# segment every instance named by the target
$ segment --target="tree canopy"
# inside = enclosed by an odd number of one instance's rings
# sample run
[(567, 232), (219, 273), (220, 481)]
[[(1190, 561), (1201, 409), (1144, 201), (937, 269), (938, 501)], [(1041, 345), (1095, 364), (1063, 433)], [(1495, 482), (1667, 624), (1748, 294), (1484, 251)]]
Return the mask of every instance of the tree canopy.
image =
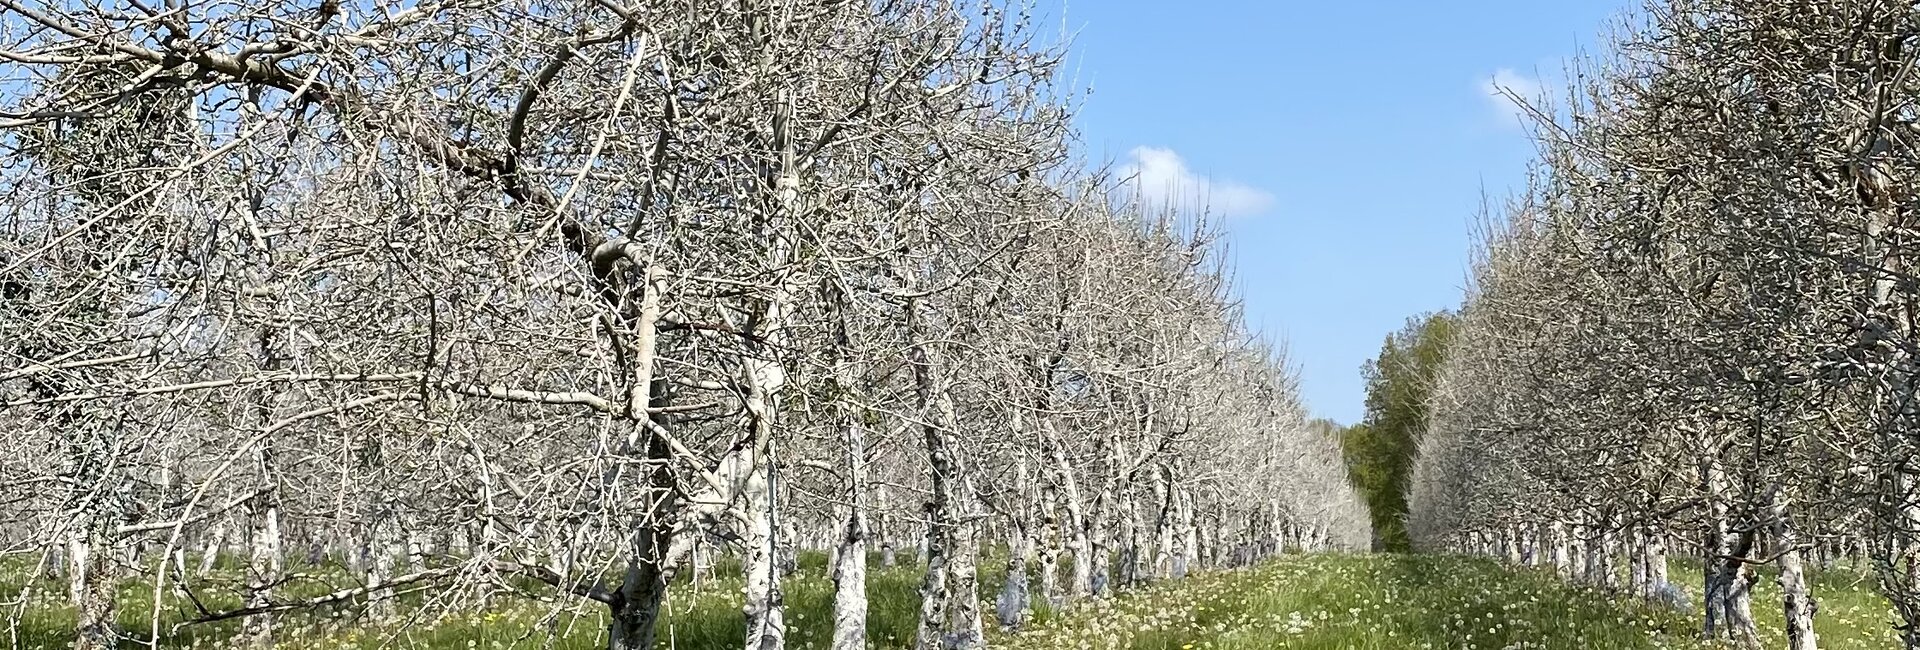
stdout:
[(1429, 399), (1435, 380), (1453, 336), (1455, 318), (1447, 311), (1411, 317), (1401, 329), (1387, 336), (1377, 357), (1364, 364), (1362, 372), (1366, 382), (1365, 419), (1342, 432), (1341, 442), (1350, 477), (1368, 505), (1374, 533), (1373, 545), (1376, 550), (1403, 551), (1411, 548), (1406, 531), (1407, 491), (1417, 447), (1427, 425)]

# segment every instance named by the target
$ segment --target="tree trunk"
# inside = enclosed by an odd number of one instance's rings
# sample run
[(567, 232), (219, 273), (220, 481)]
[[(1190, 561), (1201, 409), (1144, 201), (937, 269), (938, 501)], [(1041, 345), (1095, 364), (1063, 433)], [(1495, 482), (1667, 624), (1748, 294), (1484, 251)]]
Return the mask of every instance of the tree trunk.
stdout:
[[(249, 558), (245, 607), (264, 607), (271, 603), (272, 588), (278, 581), (283, 569), (283, 555), (279, 511), (270, 490), (249, 502), (245, 512), (249, 522)], [(273, 646), (273, 614), (263, 613), (243, 618), (241, 637), (244, 643), (257, 649)], [(257, 459), (264, 467), (271, 468), (270, 454), (262, 451)]]
[(1916, 542), (1915, 535), (1920, 532), (1920, 505), (1914, 502), (1915, 487), (1920, 481), (1912, 471), (1903, 468), (1892, 471), (1884, 483), (1890, 487), (1895, 498), (1887, 499), (1880, 515), (1885, 532), (1880, 534), (1880, 541), (1871, 545), (1844, 537), (1841, 555), (1850, 557), (1865, 547), (1872, 558), (1882, 593), (1900, 620), (1902, 644), (1908, 650), (1920, 650), (1920, 543)]
[(1751, 569), (1744, 564), (1740, 564), (1728, 579), (1726, 611), (1728, 634), (1738, 645), (1744, 648), (1756, 649), (1761, 647), (1758, 636), (1757, 625), (1752, 613), (1752, 587), (1756, 578)]
[(919, 650), (970, 650), (983, 647), (975, 565), (978, 542), (978, 517), (971, 511), (975, 500), (957, 449), (959, 425), (942, 357), (919, 328), (923, 326), (919, 301), (913, 300), (907, 305), (910, 341), (908, 352), (914, 375), (915, 392), (924, 416), (922, 430), (932, 472), (932, 498), (928, 511), (928, 557), (926, 578), (922, 586), (922, 607), (915, 647)]
[[(1030, 532), (1033, 527), (1027, 520), (1026, 505), (1015, 505), (1009, 518), (1008, 553), (1005, 577), (996, 605), (996, 614), (1001, 627), (1006, 630), (1018, 630), (1025, 624), (1030, 608), (1028, 565), (1029, 557), (1032, 553)], [(1015, 485), (1022, 486), (1022, 492), (1016, 494), (1016, 499), (1025, 500), (1024, 486), (1028, 485), (1028, 472), (1026, 458), (1022, 456), (1016, 460), (1016, 472)], [(1018, 431), (1020, 417), (1016, 414), (1014, 430)]]
[(1130, 488), (1121, 498), (1120, 506), (1125, 509), (1122, 533), (1123, 537), (1121, 557), (1121, 585), (1126, 586), (1135, 586), (1142, 582), (1146, 573), (1147, 557), (1143, 550), (1145, 533), (1145, 527), (1140, 517), (1140, 508), (1135, 494)]
[(115, 626), (114, 580), (111, 558), (111, 534), (105, 530), (107, 519), (93, 509), (93, 504), (88, 503), (74, 521), (67, 552), (69, 563), (69, 593), (76, 612), (76, 627), (75, 650), (111, 650), (116, 647), (119, 635)]
[(1613, 528), (1612, 518), (1608, 517), (1604, 522), (1600, 540), (1600, 585), (1616, 591), (1620, 588), (1620, 584), (1622, 577), (1618, 562), (1621, 555), (1620, 551), (1619, 534)]
[[(744, 405), (751, 422), (753, 457), (747, 465), (748, 477), (743, 495), (750, 521), (746, 542), (744, 611), (747, 628), (746, 650), (780, 650), (785, 642), (784, 601), (780, 583), (781, 522), (777, 517), (778, 496), (775, 482), (778, 464), (773, 436), (773, 418), (778, 414), (777, 395), (786, 382), (785, 368), (773, 357), (784, 350), (791, 291), (784, 278), (778, 280), (760, 306), (761, 317), (753, 329), (760, 335), (743, 360)], [(774, 209), (760, 224), (760, 237), (769, 244), (768, 268), (783, 269), (792, 261), (791, 238), (781, 235), (798, 213), (800, 182), (793, 123), (795, 118), (792, 96), (784, 89), (775, 96), (772, 141), (780, 156), (771, 180)]]
[(222, 521), (213, 526), (206, 534), (199, 564), (196, 575), (204, 576), (212, 571), (215, 567), (222, 549), (223, 541), (226, 534), (227, 524)]
[(1585, 583), (1598, 587), (1606, 585), (1607, 561), (1606, 541), (1602, 538), (1603, 533), (1593, 526), (1583, 526), (1583, 546), (1585, 562)]
[(775, 494), (772, 488), (772, 458), (755, 459), (756, 469), (751, 472), (742, 496), (751, 520), (746, 536), (746, 555), (743, 565), (745, 581), (742, 611), (745, 617), (747, 634), (745, 647), (749, 650), (778, 650), (784, 647), (785, 631), (783, 594), (781, 588), (781, 572), (778, 561), (778, 524), (776, 520)]
[(785, 645), (784, 600), (780, 583), (782, 575), (779, 556), (781, 523), (777, 517), (777, 496), (774, 483), (776, 462), (772, 437), (773, 393), (780, 386), (780, 371), (771, 360), (747, 359), (744, 379), (748, 389), (745, 401), (752, 428), (752, 457), (745, 462), (748, 471), (741, 497), (750, 521), (746, 535), (745, 577), (743, 610), (747, 632), (745, 647), (749, 650), (778, 650)]
[(1653, 596), (1653, 587), (1650, 581), (1650, 567), (1648, 559), (1650, 553), (1648, 537), (1644, 530), (1635, 529), (1628, 532), (1629, 558), (1629, 589), (1637, 598), (1648, 599)]
[(1569, 543), (1566, 526), (1563, 522), (1556, 520), (1549, 525), (1548, 537), (1550, 549), (1551, 561), (1556, 572), (1563, 579), (1571, 579), (1573, 575), (1573, 566), (1570, 555)]
[[(244, 510), (248, 540), (248, 572), (244, 605), (248, 607), (265, 607), (271, 603), (273, 587), (279, 582), (284, 562), (279, 513), (278, 470), (274, 453), (274, 438), (268, 437), (253, 446), (254, 469), (260, 492), (247, 502)], [(273, 646), (273, 613), (263, 613), (243, 618), (240, 642), (256, 649)], [(275, 372), (282, 368), (282, 355), (275, 328), (262, 326), (255, 336), (260, 371)], [(276, 421), (276, 398), (270, 390), (262, 390), (255, 398), (253, 418), (256, 425), (264, 429)]]
[(1065, 496), (1065, 507), (1067, 516), (1068, 550), (1072, 559), (1071, 578), (1068, 587), (1068, 601), (1079, 599), (1093, 591), (1092, 576), (1095, 562), (1091, 558), (1087, 520), (1074, 469), (1057, 442), (1057, 435), (1050, 418), (1040, 415), (1048, 453)]
[(1097, 497), (1092, 516), (1085, 527), (1091, 552), (1091, 579), (1090, 590), (1094, 596), (1103, 597), (1110, 594), (1113, 569), (1113, 534), (1110, 527), (1113, 520), (1114, 496), (1110, 487), (1103, 489)]
[(1037, 506), (1041, 517), (1041, 529), (1039, 543), (1039, 565), (1038, 569), (1040, 598), (1051, 610), (1058, 611), (1062, 604), (1063, 595), (1058, 586), (1059, 569), (1058, 565), (1059, 559), (1064, 550), (1064, 541), (1055, 505), (1057, 492), (1051, 483), (1042, 485)]
[(879, 552), (879, 565), (884, 568), (890, 568), (897, 565), (897, 552), (888, 486), (882, 483), (875, 486), (874, 498), (873, 519), (875, 526), (872, 532), (872, 536), (877, 544)]
[(1756, 533), (1748, 529), (1737, 536), (1709, 566), (1714, 568), (1706, 598), (1710, 616), (1718, 609), (1718, 625), (1708, 627), (1709, 638), (1722, 638), (1731, 640), (1742, 648), (1759, 648), (1758, 634), (1751, 610), (1751, 590), (1754, 577), (1746, 561), (1756, 542)]
[[(389, 502), (382, 502), (373, 523), (373, 537), (370, 547), (371, 560), (368, 578), (369, 583), (380, 583), (396, 576), (398, 555), (404, 551), (404, 536), (401, 532), (398, 515), (393, 510), (397, 507)], [(369, 594), (371, 601), (369, 615), (377, 620), (391, 619), (397, 615), (397, 609), (392, 588), (384, 588)]]
[[(608, 650), (655, 650), (655, 629), (659, 616), (661, 604), (667, 590), (666, 572), (660, 561), (670, 541), (663, 508), (655, 506), (656, 521), (637, 526), (630, 541), (628, 564), (615, 602), (610, 605)], [(671, 498), (662, 493), (657, 498)]]
[[(644, 422), (635, 422), (632, 442), (645, 441), (646, 477), (643, 512), (634, 518), (627, 546), (627, 563), (617, 595), (609, 605), (608, 650), (655, 650), (655, 628), (671, 575), (668, 554), (673, 545), (673, 521), (675, 480), (669, 465), (673, 455), (666, 441), (648, 429)], [(642, 395), (645, 404), (664, 408), (671, 400), (662, 383), (644, 372), (639, 378), (651, 386)], [(643, 345), (641, 349), (650, 369), (652, 345)], [(683, 533), (696, 539), (700, 532), (695, 530)], [(648, 416), (662, 419), (666, 416)]]
[[(834, 650), (864, 650), (868, 612), (866, 566), (867, 528), (863, 497), (867, 488), (865, 430), (852, 402), (842, 399), (833, 405), (845, 452), (847, 465), (843, 496), (847, 503), (838, 541), (831, 575), (835, 585), (833, 630), (830, 648)], [(853, 390), (857, 380), (854, 370), (850, 338), (846, 325), (844, 296), (829, 283), (826, 293), (834, 312), (835, 364), (833, 378), (838, 395)]]
[(1175, 496), (1172, 487), (1171, 469), (1162, 468), (1156, 475), (1157, 479), (1154, 485), (1154, 493), (1156, 513), (1154, 522), (1155, 538), (1155, 549), (1153, 557), (1151, 575), (1156, 581), (1172, 577), (1172, 559), (1175, 552)]
[(1179, 518), (1176, 532), (1178, 549), (1175, 555), (1174, 578), (1184, 578), (1197, 561), (1199, 551), (1195, 518), (1195, 504), (1192, 492), (1184, 488), (1179, 491)]
[[(920, 590), (921, 604), (914, 646), (915, 650), (940, 650), (944, 647), (943, 628), (949, 590), (947, 565), (948, 549), (946, 541), (948, 536), (940, 531), (941, 524), (930, 523), (924, 546), (923, 578)], [(936, 500), (927, 504), (927, 517), (930, 522), (940, 522), (945, 518), (938, 512), (940, 506), (936, 490)]]
[(1667, 545), (1665, 533), (1657, 530), (1648, 531), (1647, 557), (1649, 580), (1656, 596), (1658, 591), (1665, 589), (1670, 583), (1669, 569), (1667, 555)]
[(1792, 524), (1784, 486), (1775, 486), (1769, 496), (1768, 510), (1777, 560), (1780, 571), (1777, 582), (1781, 590), (1785, 625), (1789, 650), (1818, 650), (1817, 634), (1812, 626), (1816, 604), (1806, 582), (1799, 533)]
[(1707, 523), (1702, 544), (1703, 556), (1703, 607), (1704, 611), (1703, 636), (1708, 639), (1726, 638), (1730, 633), (1728, 605), (1731, 585), (1725, 559), (1733, 553), (1733, 542), (1729, 533), (1727, 505), (1720, 497), (1724, 486), (1724, 476), (1717, 459), (1710, 456), (1702, 459), (1700, 465), (1702, 493), (1708, 504)]
[[(985, 643), (977, 569), (977, 559), (979, 554), (980, 522), (983, 518), (977, 513), (968, 513), (955, 526), (954, 549), (949, 559), (949, 610), (945, 647), (950, 650), (968, 650), (985, 649)], [(969, 485), (963, 494), (972, 495), (973, 491)]]

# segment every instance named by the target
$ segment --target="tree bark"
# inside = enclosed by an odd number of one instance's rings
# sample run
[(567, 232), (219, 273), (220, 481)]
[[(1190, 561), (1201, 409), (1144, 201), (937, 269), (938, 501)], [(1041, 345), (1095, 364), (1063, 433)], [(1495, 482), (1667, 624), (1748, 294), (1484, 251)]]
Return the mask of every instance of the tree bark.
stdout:
[(846, 322), (847, 304), (837, 287), (827, 283), (825, 290), (827, 301), (832, 311), (834, 367), (832, 377), (837, 399), (833, 406), (847, 462), (843, 494), (846, 504), (831, 575), (835, 586), (833, 628), (830, 649), (835, 650), (864, 650), (868, 611), (866, 569), (867, 523), (864, 511), (864, 497), (867, 487), (865, 430), (853, 403), (845, 397), (857, 384), (851, 341)]
[[(1001, 628), (1011, 631), (1017, 630), (1024, 626), (1030, 607), (1028, 564), (1032, 551), (1030, 530), (1034, 527), (1027, 520), (1027, 505), (1019, 504), (1012, 507), (1009, 517), (1008, 552), (1005, 576), (996, 604), (996, 615)], [(1025, 487), (1029, 482), (1026, 457), (1022, 456), (1015, 460), (1015, 485)], [(1016, 415), (1014, 430), (1018, 431), (1020, 418)], [(1025, 494), (1020, 494), (1015, 497), (1025, 502)]]
[(1785, 487), (1777, 485), (1770, 491), (1768, 507), (1772, 536), (1772, 544), (1776, 547), (1777, 561), (1780, 571), (1777, 582), (1781, 590), (1784, 619), (1789, 650), (1818, 650), (1817, 635), (1813, 627), (1814, 612), (1817, 606), (1807, 585), (1799, 535), (1792, 523)]
[(1059, 572), (1058, 561), (1065, 549), (1065, 545), (1055, 505), (1057, 493), (1052, 483), (1042, 484), (1038, 505), (1041, 519), (1041, 529), (1039, 543), (1039, 597), (1051, 609), (1056, 611), (1061, 607), (1063, 595), (1058, 584)]
[(785, 647), (784, 599), (780, 584), (782, 575), (779, 559), (780, 523), (777, 518), (777, 496), (774, 485), (776, 460), (773, 456), (772, 417), (775, 410), (772, 394), (780, 385), (779, 371), (771, 360), (747, 359), (744, 379), (747, 389), (745, 401), (752, 428), (752, 455), (744, 463), (748, 469), (741, 496), (750, 521), (746, 535), (745, 577), (743, 611), (748, 632), (745, 647), (749, 650), (778, 650)]
[(892, 524), (893, 520), (890, 507), (888, 487), (884, 484), (876, 486), (875, 501), (876, 519), (877, 527), (874, 534), (878, 540), (880, 551), (880, 567), (891, 568), (897, 564), (896, 533)]
[(1747, 530), (1740, 533), (1709, 566), (1714, 568), (1707, 600), (1708, 607), (1719, 609), (1718, 628), (1708, 627), (1709, 638), (1722, 638), (1734, 641), (1736, 645), (1745, 648), (1759, 648), (1758, 631), (1751, 611), (1751, 590), (1755, 578), (1746, 560), (1753, 550), (1757, 540), (1755, 531)]
[[(273, 587), (279, 582), (284, 563), (279, 506), (278, 475), (274, 453), (274, 440), (270, 437), (253, 446), (254, 475), (260, 486), (259, 493), (247, 502), (244, 511), (247, 523), (248, 547), (248, 571), (244, 607), (264, 608), (272, 602)], [(242, 619), (241, 642), (256, 649), (273, 646), (274, 613), (265, 612)], [(255, 336), (260, 371), (277, 372), (283, 366), (276, 328), (262, 326)], [(256, 426), (269, 427), (276, 419), (276, 399), (270, 390), (262, 390), (255, 398), (253, 418)]]
[(1566, 525), (1562, 521), (1555, 520), (1549, 524), (1548, 537), (1552, 564), (1556, 572), (1564, 579), (1571, 579), (1573, 575), (1573, 565), (1571, 559)]
[[(666, 427), (667, 415), (649, 413), (648, 407), (665, 407), (673, 401), (666, 382), (654, 375), (664, 270), (650, 263), (644, 264), (644, 285), (638, 322), (634, 323), (634, 361), (626, 370), (629, 430), (623, 454), (643, 456), (646, 462), (635, 464), (645, 469), (640, 512), (633, 517), (626, 545), (626, 565), (618, 591), (609, 606), (608, 650), (654, 650), (655, 628), (672, 573), (667, 559), (674, 544), (675, 481), (671, 467), (673, 456), (669, 443), (652, 427)], [(693, 541), (699, 536), (698, 531), (684, 533)]]
[(977, 548), (977, 518), (971, 511), (975, 501), (957, 449), (958, 422), (942, 357), (920, 328), (924, 326), (920, 302), (912, 299), (907, 306), (910, 337), (908, 353), (913, 372), (916, 396), (923, 413), (922, 430), (932, 472), (932, 499), (928, 511), (928, 560), (922, 590), (922, 607), (915, 647), (919, 650), (970, 650), (983, 647), (975, 567)]
[(115, 623), (114, 578), (111, 559), (111, 532), (105, 530), (109, 520), (96, 510), (94, 504), (86, 504), (75, 519), (68, 546), (70, 596), (76, 612), (76, 628), (75, 650), (111, 650), (117, 647), (119, 636)]
[(1044, 414), (1040, 416), (1048, 455), (1056, 473), (1056, 478), (1064, 491), (1065, 501), (1068, 552), (1072, 558), (1071, 575), (1067, 593), (1067, 602), (1086, 596), (1093, 591), (1093, 561), (1088, 531), (1089, 524), (1081, 497), (1076, 473), (1057, 440), (1057, 434), (1052, 423)]

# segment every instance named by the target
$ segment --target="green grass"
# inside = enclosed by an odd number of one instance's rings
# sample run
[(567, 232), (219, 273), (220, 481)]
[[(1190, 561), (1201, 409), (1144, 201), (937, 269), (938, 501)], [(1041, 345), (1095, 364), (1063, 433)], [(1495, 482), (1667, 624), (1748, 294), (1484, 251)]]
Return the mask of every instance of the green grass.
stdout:
[[(1700, 626), (1697, 587), (1689, 589), (1697, 608), (1691, 613), (1678, 612), (1593, 590), (1570, 586), (1541, 571), (1507, 569), (1487, 560), (1413, 555), (1291, 556), (1245, 571), (1206, 574), (1092, 606), (998, 644), (1009, 648), (1105, 648), (1137, 650), (1298, 648), (1303, 650), (1498, 649), (1567, 649), (1712, 648), (1696, 639)], [(1877, 650), (1895, 646), (1890, 610), (1868, 583), (1834, 572), (1817, 581), (1822, 615), (1816, 625), (1824, 648), (1832, 650)], [(1755, 594), (1755, 611), (1766, 647), (1784, 646), (1776, 588), (1765, 575)]]
[[(1700, 614), (1674, 612), (1563, 583), (1540, 571), (1507, 569), (1485, 560), (1411, 555), (1290, 556), (1247, 570), (1208, 573), (1082, 604), (1057, 615), (1039, 612), (1034, 627), (1016, 635), (993, 634), (993, 646), (1019, 649), (1098, 648), (1141, 650), (1293, 648), (1310, 649), (1559, 649), (1710, 648), (1696, 640)], [(604, 611), (596, 604), (534, 592), (525, 595), (427, 602), (445, 595), (413, 594), (401, 602), (401, 621), (371, 624), (353, 608), (283, 617), (280, 636), (285, 648), (592, 649), (604, 643)], [(712, 578), (677, 586), (659, 633), (663, 648), (729, 648), (743, 646), (737, 567), (720, 567)], [(1818, 627), (1826, 650), (1880, 649), (1894, 644), (1888, 609), (1869, 581), (1845, 572), (1831, 572), (1815, 581), (1821, 605)], [(27, 579), (25, 567), (0, 564), (0, 601), (13, 599), (31, 583), (37, 594), (19, 621), (17, 642), (0, 629), (0, 647), (60, 648), (70, 644), (72, 617), (57, 583)], [(917, 616), (919, 567), (907, 565), (870, 572), (870, 646), (901, 649), (911, 642)], [(823, 556), (803, 556), (800, 572), (785, 581), (790, 648), (824, 648), (829, 638), (832, 594)], [(163, 648), (222, 648), (239, 627), (229, 622), (189, 628), (158, 643)], [(1771, 648), (1783, 645), (1775, 586), (1763, 575), (1754, 600), (1764, 642)], [(127, 629), (146, 630), (152, 588), (131, 583), (121, 590), (121, 622)], [(982, 561), (981, 610), (990, 618), (1003, 562)], [(162, 599), (162, 629), (193, 611), (177, 594)], [(1676, 564), (1674, 578), (1683, 584), (1696, 581), (1697, 571)], [(238, 596), (216, 591), (208, 595), (229, 607)], [(1687, 585), (1697, 603), (1698, 586)]]

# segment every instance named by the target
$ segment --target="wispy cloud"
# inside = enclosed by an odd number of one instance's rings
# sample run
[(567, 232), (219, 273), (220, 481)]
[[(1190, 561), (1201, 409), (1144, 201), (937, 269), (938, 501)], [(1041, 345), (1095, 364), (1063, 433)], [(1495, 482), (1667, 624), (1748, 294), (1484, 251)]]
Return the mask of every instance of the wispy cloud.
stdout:
[(1274, 197), (1266, 191), (1231, 181), (1214, 179), (1194, 173), (1177, 153), (1170, 149), (1142, 146), (1129, 151), (1129, 162), (1119, 170), (1125, 185), (1123, 189), (1133, 193), (1147, 210), (1156, 211), (1169, 208), (1179, 211), (1204, 209), (1221, 216), (1241, 216), (1262, 213), (1274, 204)]
[(1504, 123), (1513, 126), (1523, 126), (1529, 121), (1529, 113), (1515, 99), (1536, 104), (1542, 95), (1543, 83), (1537, 78), (1528, 76), (1508, 68), (1500, 68), (1490, 77), (1481, 81), (1478, 86), (1484, 94), (1489, 106)]

